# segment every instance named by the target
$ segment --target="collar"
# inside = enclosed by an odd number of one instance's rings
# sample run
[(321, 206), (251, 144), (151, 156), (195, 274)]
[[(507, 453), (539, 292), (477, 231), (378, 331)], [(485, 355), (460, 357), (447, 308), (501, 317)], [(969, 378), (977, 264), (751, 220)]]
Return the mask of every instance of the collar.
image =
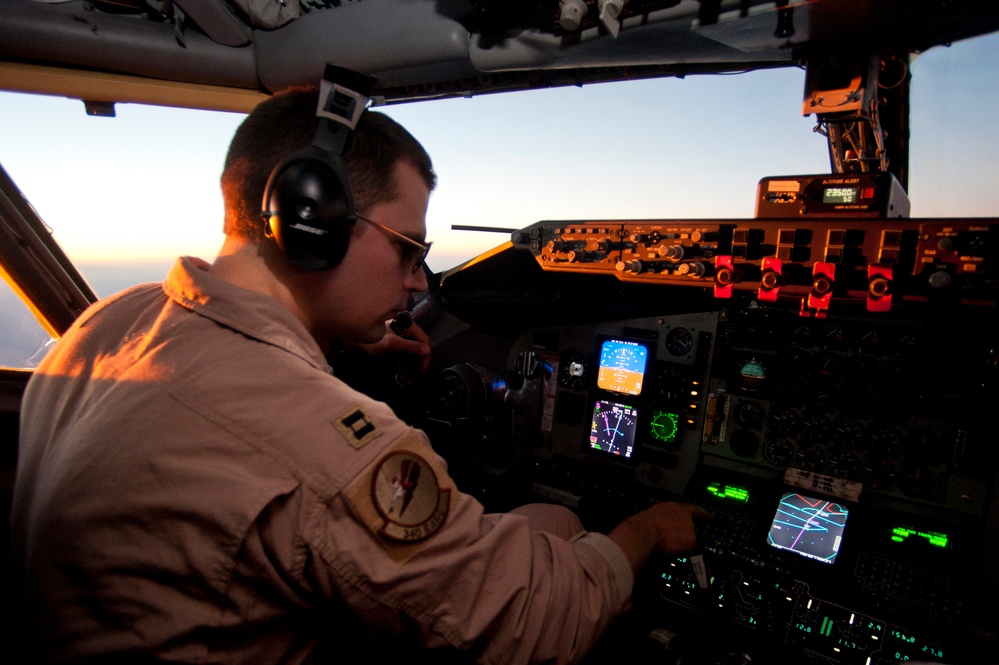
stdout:
[(178, 259), (171, 269), (163, 285), (163, 290), (170, 299), (195, 313), (249, 337), (285, 350), (299, 357), (325, 372), (331, 371), (327, 362), (317, 343), (297, 318), (286, 308), (270, 296), (236, 286), (213, 275), (208, 262), (198, 258), (185, 256)]

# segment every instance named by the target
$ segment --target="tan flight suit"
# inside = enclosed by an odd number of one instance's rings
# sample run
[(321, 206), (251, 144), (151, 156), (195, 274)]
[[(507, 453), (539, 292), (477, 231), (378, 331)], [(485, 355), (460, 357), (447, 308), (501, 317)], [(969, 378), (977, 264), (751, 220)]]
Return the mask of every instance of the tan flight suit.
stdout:
[(164, 284), (133, 287), (88, 309), (46, 357), (25, 390), (13, 519), (17, 561), (27, 610), (39, 633), (34, 648), (61, 659), (74, 657), (153, 654), (189, 662), (249, 663), (382, 662), (388, 657), (420, 657), (417, 648), (460, 648), (485, 663), (568, 662), (580, 658), (629, 598), (633, 580), (624, 554), (604, 535), (579, 533), (578, 523), (551, 507), (556, 520), (547, 531), (521, 514), (484, 514), (481, 504), (456, 488), (422, 432), (408, 427), (386, 405), (358, 393), (333, 376), (320, 349), (295, 317), (271, 298), (232, 286), (210, 275), (205, 262), (187, 257), (178, 261)]

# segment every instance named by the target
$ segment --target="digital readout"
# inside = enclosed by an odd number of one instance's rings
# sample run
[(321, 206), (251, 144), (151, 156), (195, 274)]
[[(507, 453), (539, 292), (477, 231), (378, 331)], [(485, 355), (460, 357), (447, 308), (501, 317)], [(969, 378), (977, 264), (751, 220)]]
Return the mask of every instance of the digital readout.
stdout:
[(858, 202), (858, 189), (853, 187), (828, 187), (823, 190), (823, 195), (822, 202), (829, 204), (852, 204)]

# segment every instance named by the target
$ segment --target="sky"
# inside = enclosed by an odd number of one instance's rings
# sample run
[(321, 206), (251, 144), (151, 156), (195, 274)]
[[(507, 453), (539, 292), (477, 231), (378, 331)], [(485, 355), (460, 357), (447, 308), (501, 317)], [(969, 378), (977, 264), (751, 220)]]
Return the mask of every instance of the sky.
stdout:
[[(428, 238), (436, 243), (427, 263), (438, 272), (506, 241), (504, 234), (450, 230), (456, 224), (517, 229), (545, 219), (747, 218), (753, 215), (757, 182), (765, 176), (830, 172), (826, 140), (814, 131), (815, 117), (800, 114), (805, 72), (789, 68), (743, 74), (603, 84), (379, 107), (409, 129), (429, 150), (440, 179), (428, 211)], [(0, 92), (0, 160), (70, 257), (78, 263), (164, 261), (186, 254), (212, 259), (221, 244), (222, 206), (218, 180), (228, 143), (243, 115), (119, 103), (115, 118), (89, 117), (78, 100)], [(991, 36), (929, 50), (913, 62), (910, 176), (909, 190), (913, 217), (999, 215), (999, 136), (993, 119), (999, 104), (999, 37)]]

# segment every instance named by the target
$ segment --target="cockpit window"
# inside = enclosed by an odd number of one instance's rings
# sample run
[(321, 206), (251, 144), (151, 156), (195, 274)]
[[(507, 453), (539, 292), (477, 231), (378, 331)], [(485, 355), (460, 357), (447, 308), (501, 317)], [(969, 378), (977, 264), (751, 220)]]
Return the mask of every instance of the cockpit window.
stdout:
[(44, 355), (53, 339), (36, 318), (29, 308), (5, 280), (0, 280), (0, 316), (2, 316), (2, 334), (0, 334), (0, 368), (33, 369)]
[[(757, 182), (767, 176), (830, 172), (826, 141), (814, 132), (815, 118), (801, 116), (804, 71), (788, 67), (729, 76), (703, 76), (599, 84), (399, 104), (377, 107), (402, 123), (429, 149), (441, 183), (430, 199), (427, 239), (435, 244), (427, 264), (434, 273), (443, 272), (507, 242), (510, 232), (546, 219), (639, 219), (752, 218)], [(223, 209), (218, 181), (229, 142), (243, 114), (117, 103), (114, 118), (88, 115), (82, 102), (58, 97), (0, 92), (0, 161), (98, 296), (104, 297), (133, 284), (161, 280), (177, 256), (188, 254), (211, 260), (221, 245)], [(912, 61), (910, 192), (912, 217), (988, 216), (998, 203), (989, 181), (999, 139), (979, 130), (992, 122), (986, 116), (999, 102), (999, 86), (980, 84), (994, 70), (999, 34), (928, 50)], [(32, 341), (6, 362), (26, 362), (38, 344)]]

